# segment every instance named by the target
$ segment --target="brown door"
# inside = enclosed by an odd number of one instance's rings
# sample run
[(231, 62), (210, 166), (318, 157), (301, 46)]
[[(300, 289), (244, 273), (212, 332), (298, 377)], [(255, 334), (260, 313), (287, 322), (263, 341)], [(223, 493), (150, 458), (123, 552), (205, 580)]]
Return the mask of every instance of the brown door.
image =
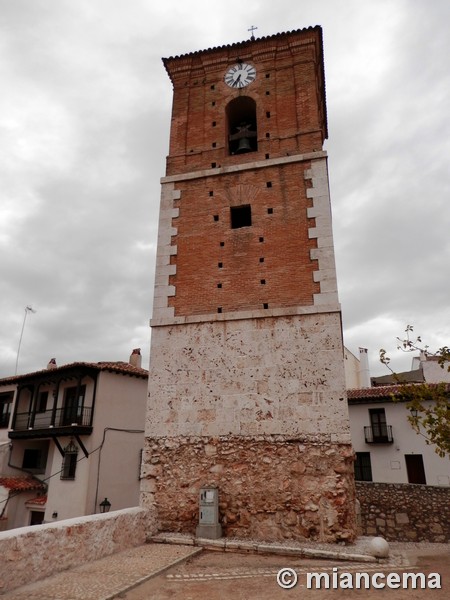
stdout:
[(417, 454), (411, 454), (409, 455), (405, 455), (406, 469), (407, 467), (408, 482), (416, 484), (426, 484), (426, 480), (424, 467), (422, 455)]

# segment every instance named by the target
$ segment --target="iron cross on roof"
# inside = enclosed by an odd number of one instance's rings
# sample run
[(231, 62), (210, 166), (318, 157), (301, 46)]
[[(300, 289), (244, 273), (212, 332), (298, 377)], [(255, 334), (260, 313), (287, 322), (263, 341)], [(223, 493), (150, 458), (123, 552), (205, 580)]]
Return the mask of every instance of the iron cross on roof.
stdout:
[(252, 26), (247, 30), (251, 32), (251, 38), (249, 39), (254, 40), (255, 40), (255, 37), (253, 33), (258, 27)]

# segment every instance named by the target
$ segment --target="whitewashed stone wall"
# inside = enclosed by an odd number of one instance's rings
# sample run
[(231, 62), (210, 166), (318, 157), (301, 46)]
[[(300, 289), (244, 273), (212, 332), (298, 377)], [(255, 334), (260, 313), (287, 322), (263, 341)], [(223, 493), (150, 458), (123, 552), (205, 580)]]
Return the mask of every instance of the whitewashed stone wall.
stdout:
[(298, 315), (273, 318), (218, 321), (153, 328), (146, 430), (146, 437), (244, 435), (267, 434), (298, 435), (315, 442), (350, 443), (350, 433), (345, 391), (342, 342), (340, 335), (339, 312), (309, 315)]
[(84, 563), (145, 543), (147, 536), (156, 532), (155, 514), (141, 508), (131, 508), (114, 512), (70, 519), (56, 523), (46, 524), (0, 532), (0, 594)]

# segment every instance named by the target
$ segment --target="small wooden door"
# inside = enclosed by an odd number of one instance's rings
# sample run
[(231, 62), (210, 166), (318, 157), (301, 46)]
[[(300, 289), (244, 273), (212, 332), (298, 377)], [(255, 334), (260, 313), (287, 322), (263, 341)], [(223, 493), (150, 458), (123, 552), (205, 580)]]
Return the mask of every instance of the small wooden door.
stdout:
[(426, 484), (425, 470), (424, 469), (423, 458), (421, 454), (411, 454), (409, 455), (405, 455), (406, 469), (407, 467), (408, 482), (418, 484)]

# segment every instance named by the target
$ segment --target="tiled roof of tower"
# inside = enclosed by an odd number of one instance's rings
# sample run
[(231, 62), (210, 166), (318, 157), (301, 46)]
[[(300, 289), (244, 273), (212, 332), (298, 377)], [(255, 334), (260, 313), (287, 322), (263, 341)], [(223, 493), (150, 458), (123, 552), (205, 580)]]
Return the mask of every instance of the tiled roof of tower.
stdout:
[(15, 491), (24, 491), (41, 490), (45, 490), (45, 484), (38, 480), (30, 477), (26, 478), (14, 477), (0, 477), (0, 485), (10, 490)]
[(145, 379), (148, 378), (148, 371), (142, 368), (136, 367), (128, 363), (120, 361), (101, 361), (96, 363), (86, 362), (76, 362), (64, 365), (51, 369), (45, 369), (38, 371), (21, 375), (18, 375), (0, 379), (0, 386), (14, 383), (46, 374), (50, 375), (62, 373), (78, 368), (88, 368), (99, 372), (103, 371)]
[(163, 61), (184, 58), (190, 56), (195, 56), (207, 52), (213, 52), (233, 48), (241, 48), (251, 43), (255, 43), (263, 41), (268, 41), (276, 39), (286, 35), (296, 34), (297, 33), (317, 30), (321, 32), (321, 27), (317, 25), (315, 26), (310, 26), (305, 28), (274, 34), (267, 36), (255, 37), (255, 39), (247, 39), (242, 41), (224, 45), (186, 53), (179, 55), (172, 56), (162, 59)]

